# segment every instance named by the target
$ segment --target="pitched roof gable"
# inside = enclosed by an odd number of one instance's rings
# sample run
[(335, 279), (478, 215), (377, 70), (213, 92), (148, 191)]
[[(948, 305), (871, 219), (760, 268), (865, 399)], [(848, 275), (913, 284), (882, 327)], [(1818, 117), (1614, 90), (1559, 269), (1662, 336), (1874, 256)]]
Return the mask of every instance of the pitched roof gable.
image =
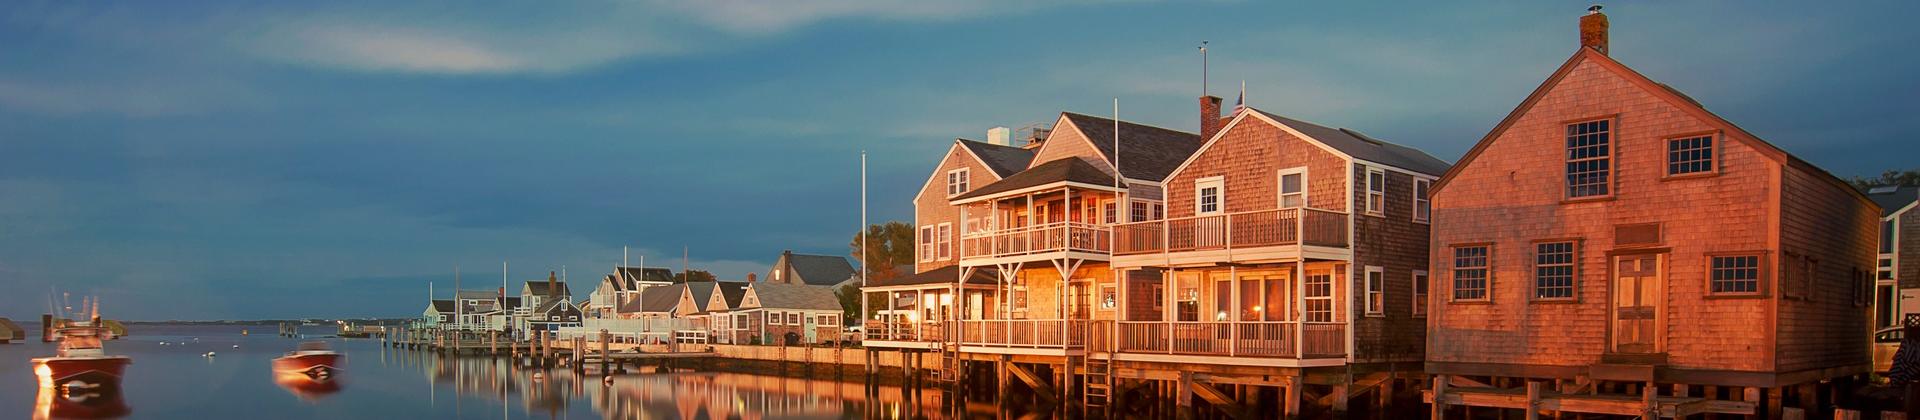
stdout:
[(1418, 149), (1377, 139), (1355, 130), (1346, 128), (1332, 128), (1275, 114), (1249, 107), (1252, 111), (1306, 135), (1311, 139), (1357, 159), (1438, 177), (1447, 171), (1451, 165)]
[(742, 282), (717, 282), (717, 288), (721, 295), (726, 302), (727, 308), (722, 309), (730, 309), (739, 307), (749, 285), (748, 283)]
[(840, 309), (839, 301), (831, 287), (816, 285), (769, 283), (762, 282), (752, 284), (753, 294), (759, 299), (759, 307), (777, 309), (799, 309), (832, 310)]
[(954, 197), (950, 200), (956, 202), (1060, 182), (1067, 182), (1101, 186), (1112, 186), (1115, 178), (1081, 158), (1067, 158), (1046, 162), (1007, 178)]
[(1920, 201), (1920, 186), (1888, 186), (1869, 189), (1866, 195), (1882, 208), (1882, 218), (1890, 216), (1915, 204), (1916, 201)]
[(1590, 61), (1640, 87), (1649, 94), (1664, 101), (1707, 124), (1717, 126), (1726, 131), (1725, 137), (1741, 142), (1784, 165), (1797, 165), (1808, 169), (1833, 185), (1846, 189), (1863, 201), (1872, 201), (1867, 196), (1830, 173), (1792, 155), (1710, 111), (1689, 96), (1668, 85), (1656, 82), (1606, 55), (1590, 48), (1581, 47), (1540, 85), (1431, 186), (1430, 193), (1436, 193), (1445, 187), (1456, 174), (1474, 160), (1491, 142), (1499, 137), (1529, 111), (1581, 63)]
[[(1126, 178), (1160, 183), (1200, 147), (1203, 140), (1196, 134), (1130, 122), (1122, 120), (1118, 123), (1119, 135), (1119, 169)], [(1059, 121), (1070, 125), (1099, 152), (1102, 163), (1112, 166), (1115, 157), (1114, 144), (1115, 123), (1113, 119), (1063, 111)], [(1047, 163), (1035, 161), (1034, 166)], [(1043, 143), (1043, 149), (1052, 145)], [(1060, 129), (1056, 123), (1056, 132)]]
[(1034, 150), (1017, 147), (996, 145), (989, 143), (963, 139), (956, 139), (957, 144), (968, 151), (994, 172), (997, 178), (1003, 178), (1018, 172), (1030, 166), (1032, 160), (1035, 155)]
[[(837, 256), (790, 253), (782, 256), (784, 267), (801, 281), (808, 284), (823, 285), (838, 284), (857, 273), (846, 258)], [(774, 277), (769, 273), (769, 281)]]

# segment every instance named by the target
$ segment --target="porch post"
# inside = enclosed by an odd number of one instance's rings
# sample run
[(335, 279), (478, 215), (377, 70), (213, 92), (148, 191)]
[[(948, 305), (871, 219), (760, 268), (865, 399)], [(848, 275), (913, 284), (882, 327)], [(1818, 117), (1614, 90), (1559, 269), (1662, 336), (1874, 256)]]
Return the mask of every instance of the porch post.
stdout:
[(888, 316), (882, 318), (881, 323), (885, 326), (889, 340), (896, 340), (897, 338), (894, 326), (896, 320), (898, 316), (897, 311), (898, 292), (894, 291), (887, 291), (887, 300)]
[(1171, 267), (1163, 273), (1163, 295), (1166, 299), (1163, 309), (1163, 319), (1167, 327), (1166, 341), (1167, 339), (1166, 353), (1172, 354), (1174, 349), (1174, 329), (1177, 301), (1177, 285), (1175, 281), (1177, 274)]
[(1304, 354), (1304, 330), (1306, 326), (1304, 298), (1304, 283), (1305, 279), (1304, 258), (1296, 258), (1293, 270), (1295, 290), (1294, 297), (1294, 319), (1295, 323), (1294, 334), (1295, 359), (1301, 359)]
[(1243, 304), (1240, 293), (1240, 280), (1237, 274), (1237, 266), (1229, 265), (1230, 302), (1227, 306), (1233, 312), (1229, 317), (1227, 327), (1230, 331), (1229, 335), (1228, 350), (1229, 356), (1237, 356), (1238, 328)]

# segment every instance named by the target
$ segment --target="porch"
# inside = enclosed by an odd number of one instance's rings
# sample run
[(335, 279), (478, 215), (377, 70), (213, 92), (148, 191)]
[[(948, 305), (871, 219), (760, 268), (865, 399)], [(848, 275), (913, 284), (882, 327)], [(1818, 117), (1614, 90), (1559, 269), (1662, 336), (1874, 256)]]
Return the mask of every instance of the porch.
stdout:
[(1120, 202), (1124, 202), (1125, 194), (1116, 188), (1069, 183), (1058, 183), (1029, 189), (955, 200), (960, 209), (959, 256), (963, 265), (979, 266), (1060, 259), (1105, 261), (1110, 259), (1113, 241), (1111, 225), (1122, 220)]
[(1350, 215), (1345, 212), (1308, 208), (1277, 208), (1253, 211), (1195, 216), (1119, 224), (1112, 227), (1115, 240), (1113, 251), (1115, 264), (1119, 266), (1173, 266), (1199, 264), (1264, 262), (1299, 258), (1322, 259), (1341, 259), (1350, 255)]
[(1338, 304), (1349, 297), (1348, 264), (1343, 261), (1300, 261), (1287, 263), (1189, 268), (1132, 270), (1124, 277), (1125, 313), (1111, 325), (1112, 337), (1094, 340), (1090, 352), (1114, 352), (1117, 359), (1201, 361), (1205, 359), (1242, 364), (1266, 364), (1246, 359), (1345, 359), (1349, 355), (1352, 335), (1347, 305)]

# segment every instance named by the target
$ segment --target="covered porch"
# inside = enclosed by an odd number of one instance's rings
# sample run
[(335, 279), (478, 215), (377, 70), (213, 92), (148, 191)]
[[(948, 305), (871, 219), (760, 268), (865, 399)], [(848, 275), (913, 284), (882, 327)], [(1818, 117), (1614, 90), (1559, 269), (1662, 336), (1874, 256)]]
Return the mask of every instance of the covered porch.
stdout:
[(1347, 307), (1348, 264), (1342, 261), (1302, 260), (1296, 262), (1164, 269), (1127, 270), (1125, 314), (1115, 324), (1113, 337), (1096, 350), (1115, 352), (1117, 360), (1131, 359), (1157, 361), (1213, 359), (1228, 364), (1262, 364), (1247, 358), (1304, 359), (1345, 359), (1350, 346)]
[(1127, 190), (1113, 184), (1115, 178), (1079, 159), (1065, 159), (1047, 163), (974, 191), (954, 197), (952, 203), (960, 208), (960, 257), (965, 265), (986, 265), (1065, 258), (1105, 261), (1110, 258), (1112, 247), (1111, 226), (1126, 219), (1120, 214), (1126, 210)]

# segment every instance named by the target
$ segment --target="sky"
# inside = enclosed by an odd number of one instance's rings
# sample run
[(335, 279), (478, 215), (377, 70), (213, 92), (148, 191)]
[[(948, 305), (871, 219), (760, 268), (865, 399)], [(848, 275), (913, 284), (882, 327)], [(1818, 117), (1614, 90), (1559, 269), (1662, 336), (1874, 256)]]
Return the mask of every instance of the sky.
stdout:
[[(1063, 110), (1106, 116), (1117, 98), (1123, 119), (1197, 132), (1201, 40), (1209, 41), (1209, 92), (1233, 102), (1243, 80), (1249, 105), (1326, 125), (1350, 127), (1454, 161), (1577, 49), (1576, 22), (1587, 2), (1271, 2), (799, 0), (644, 0), (473, 4), (462, 2), (12, 2), (0, 10), (0, 316), (36, 320), (53, 290), (101, 296), (111, 318), (148, 319), (417, 316), (431, 287), (447, 297), (458, 268), (463, 287), (498, 287), (503, 274), (516, 285), (563, 269), (591, 282), (621, 262), (627, 246), (634, 264), (679, 266), (683, 248), (691, 265), (730, 280), (765, 271), (782, 250), (843, 256), (859, 223), (859, 154), (869, 153), (870, 220), (911, 220), (911, 200), (954, 137), (981, 139), (989, 127), (1049, 123)], [(1846, 8), (1801, 3), (1639, 1), (1610, 3), (1612, 57), (1689, 95), (1755, 134), (1842, 177), (1916, 166), (1920, 57), (1905, 53), (1920, 37), (1904, 17), (1920, 13), (1915, 2), (1848, 3)]]

